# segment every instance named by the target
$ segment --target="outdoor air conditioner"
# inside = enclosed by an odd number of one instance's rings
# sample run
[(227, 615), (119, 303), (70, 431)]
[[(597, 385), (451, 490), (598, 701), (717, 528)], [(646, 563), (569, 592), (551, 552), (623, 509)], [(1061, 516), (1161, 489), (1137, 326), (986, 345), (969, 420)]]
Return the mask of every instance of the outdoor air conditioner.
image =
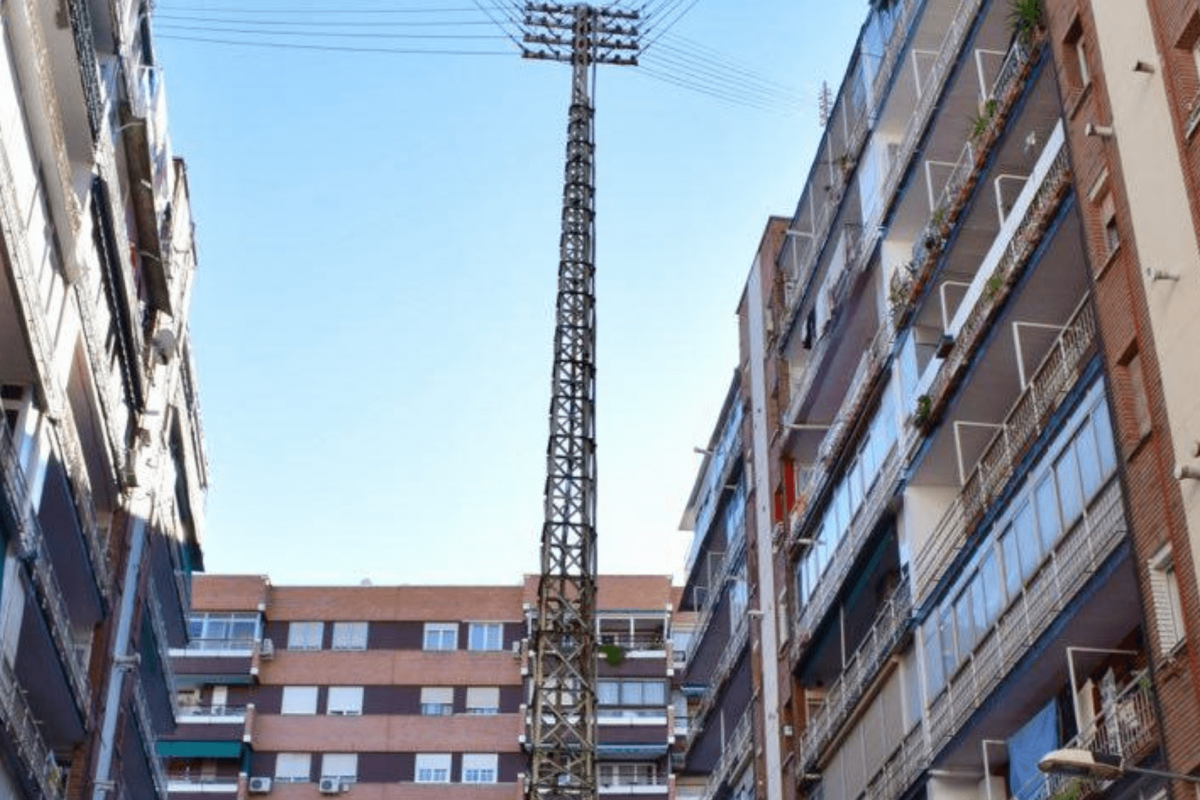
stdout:
[(270, 792), (272, 785), (272, 778), (264, 776), (255, 776), (249, 778), (248, 785), (248, 792), (255, 794), (264, 794)]
[(342, 790), (342, 786), (340, 778), (334, 777), (323, 777), (319, 779), (318, 789), (321, 794), (339, 794)]
[(264, 660), (272, 660), (275, 654), (275, 650), (273, 640), (269, 638), (262, 638), (260, 646), (260, 657)]

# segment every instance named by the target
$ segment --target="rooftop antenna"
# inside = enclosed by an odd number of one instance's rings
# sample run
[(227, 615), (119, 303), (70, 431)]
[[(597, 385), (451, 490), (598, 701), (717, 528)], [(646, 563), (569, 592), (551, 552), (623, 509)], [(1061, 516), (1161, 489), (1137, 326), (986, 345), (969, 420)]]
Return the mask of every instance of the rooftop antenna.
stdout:
[(827, 81), (823, 81), (820, 91), (819, 98), (819, 123), (822, 128), (827, 126), (831, 115), (833, 102), (832, 93)]

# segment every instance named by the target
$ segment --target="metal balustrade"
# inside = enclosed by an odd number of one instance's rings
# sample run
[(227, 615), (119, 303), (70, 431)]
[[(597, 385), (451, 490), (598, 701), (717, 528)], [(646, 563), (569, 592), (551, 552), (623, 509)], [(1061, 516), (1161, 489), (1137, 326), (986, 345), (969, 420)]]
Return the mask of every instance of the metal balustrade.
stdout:
[(900, 448), (894, 445), (890, 450), (849, 529), (842, 538), (817, 584), (815, 591), (799, 613), (793, 645), (793, 656), (798, 657), (800, 648), (806, 646), (814, 630), (827, 613), (838, 590), (846, 578), (859, 550), (866, 539), (874, 529), (880, 515), (894, 491), (901, 465)]
[[(1024, 213), (992, 270), (985, 273), (994, 284), (994, 289), (980, 293), (962, 325), (954, 334), (954, 347), (938, 368), (927, 394), (930, 400), (929, 418), (934, 418), (940, 409), (945, 404), (991, 328), (991, 323), (1020, 275), (1029, 263), (1070, 184), (1070, 166), (1064, 138), (1060, 136), (1051, 161), (1036, 191), (1030, 198)], [(980, 271), (987, 270), (989, 259), (985, 259)]]
[[(150, 769), (158, 800), (167, 800), (167, 791), (168, 783), (161, 759), (156, 752), (157, 738), (153, 730), (150, 708), (141, 682), (136, 673), (132, 675), (134, 707), (136, 724), (144, 755)], [(132, 753), (125, 756), (132, 757)]]
[(1065, 393), (1074, 383), (1094, 352), (1097, 343), (1096, 324), (1090, 296), (1086, 295), (994, 434), (957, 496), (946, 510), (914, 561), (914, 582), (916, 602), (922, 602), (961, 549), (971, 528), (1012, 477), (1015, 467), (1045, 426), (1045, 422), (1059, 406)]
[(930, 754), (927, 746), (923, 728), (919, 723), (905, 736), (900, 745), (869, 780), (864, 794), (865, 800), (893, 800), (902, 796), (917, 778), (930, 764)]
[(724, 585), (731, 576), (735, 567), (743, 563), (746, 549), (746, 532), (744, 523), (734, 533), (730, 548), (724, 555), (720, 565), (711, 581), (707, 598), (696, 620), (693, 630), (692, 641), (698, 644), (702, 642), (719, 602)]
[(703, 729), (708, 716), (715, 706), (720, 690), (736, 664), (748, 640), (749, 631), (748, 616), (740, 619), (722, 651), (722, 655), (707, 682), (707, 688), (696, 710), (692, 716), (692, 727), (689, 732), (689, 745)]
[(1109, 482), (1074, 526), (1055, 546), (1021, 594), (1012, 601), (930, 706), (928, 717), (932, 752), (937, 753), (952, 737), (1054, 622), (1058, 614), (1120, 543), (1126, 529), (1118, 480), (1110, 477)]
[(725, 743), (721, 755), (707, 781), (703, 792), (700, 796), (700, 800), (712, 800), (717, 797), (722, 787), (731, 779), (736, 777), (737, 768), (743, 765), (750, 755), (751, 747), (751, 725), (754, 713), (746, 711)]
[(178, 685), (173, 668), (168, 636), (158, 588), (155, 579), (150, 577), (148, 587), (149, 597), (147, 603), (150, 613), (151, 625), (155, 640), (155, 646), (171, 706), (173, 715), (179, 717), (179, 708), (175, 689)]
[(35, 718), (25, 698), (25, 693), (7, 660), (0, 657), (0, 723), (8, 740), (15, 748), (23, 763), (24, 771), (32, 777), (45, 800), (62, 800), (61, 779), (53, 765), (52, 752), (41, 735), (39, 723)]
[(47, 616), (47, 626), (72, 691), (76, 707), (85, 723), (89, 720), (89, 695), (86, 675), (71, 637), (70, 619), (63, 593), (57, 579), (38, 519), (33, 511), (26, 480), (20, 465), (16, 449), (7, 426), (0, 423), (0, 483), (8, 501), (17, 530), (21, 558), (28, 565), (38, 604)]
[(863, 693), (874, 679), (885, 660), (893, 651), (907, 629), (912, 608), (909, 580), (906, 576), (892, 593), (877, 614), (868, 633), (847, 661), (842, 672), (825, 693), (822, 707), (809, 718), (801, 737), (799, 749), (799, 769), (804, 773), (814, 766), (821, 752), (839, 731), (854, 710)]

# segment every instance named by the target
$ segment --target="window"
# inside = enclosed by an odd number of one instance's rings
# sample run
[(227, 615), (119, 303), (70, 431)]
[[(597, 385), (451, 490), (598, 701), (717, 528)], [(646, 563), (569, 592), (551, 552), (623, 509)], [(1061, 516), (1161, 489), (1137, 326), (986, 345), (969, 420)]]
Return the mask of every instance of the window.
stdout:
[(454, 623), (425, 623), (424, 630), (423, 649), (429, 651), (451, 651), (457, 648), (458, 625)]
[(252, 649), (259, 634), (259, 614), (221, 613), (197, 613), (189, 616), (188, 628), (189, 632), (189, 649), (214, 650)]
[(464, 753), (462, 757), (462, 783), (497, 783), (497, 766), (498, 756), (494, 754), (478, 754)]
[(1118, 250), (1120, 242), (1120, 235), (1116, 216), (1115, 203), (1111, 194), (1106, 194), (1101, 202), (1101, 217), (1104, 221), (1104, 235), (1105, 255), (1110, 256)]
[(469, 634), (468, 649), (475, 651), (497, 651), (503, 649), (503, 623), (478, 623), (472, 622), (469, 627)]
[(453, 687), (422, 687), (421, 692), (421, 715), (433, 716), (451, 715), (453, 711)]
[(602, 680), (598, 682), (597, 701), (601, 705), (644, 706), (666, 706), (665, 684), (661, 681), (625, 679), (627, 680)]
[(646, 786), (657, 785), (656, 770), (656, 764), (632, 762), (626, 763), (615, 762), (597, 764), (599, 783), (601, 787), (636, 786)]
[(451, 758), (450, 754), (425, 753), (417, 753), (415, 767), (415, 782), (420, 783), (450, 783), (450, 776)]
[(1180, 595), (1171, 555), (1171, 549), (1168, 545), (1158, 552), (1149, 562), (1149, 581), (1152, 593), (1156, 624), (1158, 632), (1160, 650), (1162, 654), (1168, 654), (1175, 650), (1184, 639), (1183, 615)]
[(364, 690), (362, 686), (348, 687), (333, 686), (328, 689), (327, 714), (332, 715), (358, 715), (362, 714)]
[(310, 769), (311, 755), (307, 753), (278, 753), (276, 757), (275, 774), (275, 781), (281, 783), (309, 782), (310, 778)]
[(1077, 62), (1079, 81), (1079, 86), (1086, 86), (1090, 81), (1090, 70), (1088, 64), (1086, 41), (1081, 36), (1074, 44), (1075, 55)]
[(282, 695), (281, 714), (291, 714), (300, 715), (316, 713), (317, 699), (317, 686), (284, 686)]
[(466, 693), (466, 714), (491, 715), (499, 713), (500, 707), (500, 691), (498, 687), (468, 687)]
[(354, 783), (357, 779), (357, 754), (335, 753), (327, 753), (322, 756), (321, 778), (335, 778), (345, 783)]
[(332, 633), (332, 650), (365, 650), (367, 646), (368, 622), (334, 622)]
[(317, 621), (294, 621), (289, 624), (287, 648), (291, 650), (320, 650), (322, 646), (324, 623)]

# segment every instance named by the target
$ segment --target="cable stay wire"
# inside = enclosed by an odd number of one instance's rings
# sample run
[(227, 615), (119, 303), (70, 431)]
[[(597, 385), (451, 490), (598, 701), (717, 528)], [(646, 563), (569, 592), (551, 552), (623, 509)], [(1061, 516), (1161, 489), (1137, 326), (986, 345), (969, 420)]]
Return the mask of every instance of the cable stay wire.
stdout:
[(281, 36), (294, 36), (315, 38), (354, 39), (434, 40), (492, 40), (507, 38), (501, 34), (438, 34), (335, 32), (285, 31), (278, 30), (264, 31), (250, 29), (194, 25), (180, 25), (167, 23), (155, 26), (160, 30), (178, 31), (200, 33), (220, 33)]
[(223, 39), (212, 37), (199, 37), (163, 33), (158, 38), (171, 40), (224, 45), (277, 49), (340, 52), (363, 54), (391, 54), (481, 56), (499, 56), (512, 57), (512, 50), (463, 50), (412, 48), (375, 48), (371, 47), (307, 44), (292, 42), (274, 42), (243, 40)]
[[(339, 7), (309, 8), (283, 7), (259, 8), (233, 7), (181, 6), (160, 2), (155, 5), (154, 16), (162, 12), (213, 13), (236, 15), (271, 15), (276, 14), (299, 15), (373, 15), (478, 12), (480, 8), (479, 4), (467, 6), (441, 6), (390, 8), (345, 8)], [(492, 4), (492, 8), (499, 7)]]
[[(703, 60), (707, 63), (735, 72), (764, 85), (770, 85), (799, 96), (802, 94), (795, 86), (771, 79), (758, 72), (751, 66), (717, 50), (681, 36), (678, 34), (672, 33), (667, 35), (659, 46), (660, 50), (664, 49), (682, 54), (687, 53), (690, 57)], [(682, 46), (674, 45), (677, 40)], [(695, 54), (691, 50), (701, 51)]]
[[(504, 34), (509, 39), (515, 44), (519, 52), (525, 52), (525, 46), (523, 40), (525, 32), (524, 28), (514, 22), (510, 12), (504, 12), (509, 19), (510, 24), (513, 24), (521, 35), (519, 36), (515, 34), (498, 21), (483, 3), (478, 0), (473, 0), (474, 5), (488, 17)], [(498, 7), (492, 6), (493, 11)]]
[(369, 27), (374, 28), (443, 27), (468, 26), (486, 26), (494, 24), (490, 19), (467, 20), (461, 19), (453, 20), (387, 21), (382, 20), (370, 21), (355, 20), (347, 21), (335, 21), (324, 19), (315, 21), (303, 20), (254, 20), (225, 17), (198, 16), (182, 14), (157, 13), (154, 18), (157, 24), (161, 22), (213, 23), (232, 25), (250, 25), (274, 28), (282, 27), (351, 28)]
[(640, 47), (639, 54), (644, 53), (656, 43), (682, 19), (700, 0), (691, 0), (687, 5), (672, 18), (668, 21), (665, 21), (665, 26), (652, 38)]
[(795, 113), (795, 109), (777, 104), (760, 101), (730, 92), (720, 87), (692, 81), (661, 72), (651, 67), (639, 67), (637, 73), (642, 74), (661, 82), (667, 83), (692, 92), (710, 97), (730, 105), (745, 107), (765, 112), (786, 115), (790, 113)]
[(647, 36), (666, 21), (685, 0), (659, 0), (658, 8), (651, 8), (648, 3), (641, 13), (641, 18), (644, 22), (641, 32), (643, 37)]
[(805, 103), (805, 98), (795, 92), (780, 89), (744, 79), (738, 76), (729, 74), (716, 67), (702, 63), (695, 63), (658, 50), (653, 54), (644, 59), (642, 63), (651, 63), (679, 72), (699, 77), (728, 86), (731, 89), (748, 93), (766, 100), (786, 104), (801, 105)]

